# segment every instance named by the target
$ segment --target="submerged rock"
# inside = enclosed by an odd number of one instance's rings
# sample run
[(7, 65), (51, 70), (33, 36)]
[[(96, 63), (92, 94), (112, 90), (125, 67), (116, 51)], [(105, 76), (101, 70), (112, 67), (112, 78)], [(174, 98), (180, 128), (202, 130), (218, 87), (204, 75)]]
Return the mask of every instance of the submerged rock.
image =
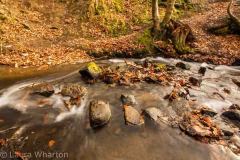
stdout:
[(87, 80), (92, 80), (97, 78), (101, 75), (102, 71), (102, 70), (96, 63), (92, 62), (88, 63), (86, 67), (78, 72), (82, 75), (82, 77)]
[(123, 106), (124, 110), (124, 114), (125, 122), (127, 125), (140, 125), (144, 124), (144, 120), (141, 114), (134, 108), (131, 106), (125, 105)]
[(151, 107), (149, 108), (148, 108), (144, 110), (144, 114), (149, 118), (155, 121), (156, 121), (163, 116), (161, 111), (157, 108), (155, 107)]
[(94, 100), (90, 102), (89, 111), (90, 124), (92, 128), (100, 127), (108, 123), (111, 117), (111, 112), (109, 104), (102, 101), (96, 100)]
[(74, 99), (82, 97), (86, 95), (87, 94), (87, 90), (86, 88), (81, 86), (82, 85), (71, 83), (67, 83), (69, 84), (65, 84), (62, 89), (61, 92), (62, 95), (64, 96), (68, 96)]
[(182, 62), (178, 62), (176, 65), (176, 67), (186, 70), (190, 70), (191, 66)]
[(49, 97), (54, 94), (54, 88), (52, 84), (48, 83), (41, 83), (43, 84), (38, 84), (33, 86), (32, 88), (33, 90), (33, 94), (37, 94), (47, 97)]
[(133, 105), (136, 105), (137, 103), (134, 95), (126, 94), (122, 94), (121, 96), (121, 100), (123, 105), (131, 105), (129, 106)]

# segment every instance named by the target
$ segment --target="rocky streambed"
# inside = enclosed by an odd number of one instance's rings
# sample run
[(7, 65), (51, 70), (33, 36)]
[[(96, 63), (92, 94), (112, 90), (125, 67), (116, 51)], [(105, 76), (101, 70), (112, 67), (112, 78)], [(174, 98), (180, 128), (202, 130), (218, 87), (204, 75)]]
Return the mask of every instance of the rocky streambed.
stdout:
[(159, 159), (170, 160), (174, 159), (183, 160), (207, 160), (217, 160), (239, 159), (240, 147), (239, 127), (240, 123), (240, 67), (215, 66), (213, 65), (183, 62), (178, 60), (157, 58), (153, 59), (148, 58), (140, 60), (128, 60), (114, 59), (88, 63), (83, 65), (78, 70), (63, 76), (46, 76), (40, 79), (23, 81), (1, 90), (0, 103), (0, 132), (1, 158), (10, 159), (68, 159), (72, 160), (93, 159)]

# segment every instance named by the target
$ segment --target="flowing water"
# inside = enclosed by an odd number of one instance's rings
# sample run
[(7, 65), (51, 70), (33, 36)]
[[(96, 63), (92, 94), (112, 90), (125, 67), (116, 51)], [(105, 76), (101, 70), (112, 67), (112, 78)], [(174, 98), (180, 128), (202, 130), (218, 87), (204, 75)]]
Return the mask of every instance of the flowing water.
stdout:
[[(125, 125), (123, 113), (120, 98), (121, 94), (133, 94), (138, 102), (137, 109), (140, 111), (145, 108), (154, 106), (160, 108), (166, 116), (172, 116), (183, 113), (184, 108), (181, 108), (184, 103), (175, 103), (166, 101), (163, 97), (171, 92), (173, 86), (165, 86), (143, 83), (132, 86), (111, 86), (101, 83), (97, 83), (92, 85), (86, 84), (82, 81), (78, 71), (84, 64), (57, 67), (40, 73), (33, 69), (24, 69), (15, 73), (12, 77), (7, 76), (8, 70), (4, 69), (1, 70), (0, 90), (0, 139), (7, 140), (7, 145), (1, 145), (0, 157), (4, 160), (4, 156), (14, 159), (14, 152), (20, 152), (29, 159), (58, 159), (81, 160), (145, 160), (217, 160), (240, 159), (225, 147), (218, 145), (201, 143), (186, 135), (177, 128), (170, 127), (164, 123), (157, 125), (148, 121), (144, 126), (129, 126)], [(240, 74), (240, 69), (236, 68), (224, 66), (209, 66), (213, 70), (208, 70), (204, 77), (200, 89), (193, 88), (189, 91), (196, 99), (199, 103), (205, 104), (217, 111), (220, 111), (234, 103), (239, 103), (240, 99), (240, 92), (238, 87), (230, 81), (231, 77), (239, 80)], [(88, 93), (82, 102), (80, 107), (74, 106), (70, 111), (66, 110), (61, 95), (55, 94), (49, 98), (33, 95), (29, 95), (29, 91), (24, 88), (40, 82), (50, 82), (54, 84), (57, 93), (63, 83), (78, 83), (84, 86), (88, 89)], [(89, 100), (97, 99), (107, 101), (111, 105), (112, 117), (110, 123), (102, 128), (98, 129), (92, 129), (89, 124), (88, 111)], [(190, 71), (181, 70), (182, 74), (196, 76), (199, 67), (208, 65), (207, 64), (189, 63), (192, 66)], [(214, 97), (211, 93), (216, 92), (222, 92), (223, 87), (231, 90), (231, 94), (225, 96), (224, 100), (218, 97)], [(121, 60), (110, 60), (106, 61), (99, 61), (99, 65), (120, 65), (125, 62)], [(153, 60), (162, 63), (174, 64), (178, 60), (157, 58)]]

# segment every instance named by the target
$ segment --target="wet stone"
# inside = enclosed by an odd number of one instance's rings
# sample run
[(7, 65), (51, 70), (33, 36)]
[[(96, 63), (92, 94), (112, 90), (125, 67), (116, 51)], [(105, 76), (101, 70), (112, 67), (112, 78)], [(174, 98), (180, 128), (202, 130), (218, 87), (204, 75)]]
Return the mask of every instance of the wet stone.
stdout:
[(229, 126), (223, 123), (221, 123), (220, 122), (219, 127), (222, 131), (224, 135), (225, 136), (230, 137), (234, 135), (234, 130)]
[(94, 100), (90, 102), (89, 111), (90, 124), (92, 128), (95, 128), (100, 127), (106, 125), (109, 121), (111, 117), (111, 112), (109, 104), (104, 102), (105, 101)]
[(240, 106), (237, 104), (232, 104), (229, 108), (229, 109), (234, 110), (240, 110)]
[(75, 99), (85, 96), (87, 94), (87, 90), (86, 88), (81, 86), (82, 85), (71, 83), (67, 84), (65, 84), (62, 89), (61, 92), (62, 95), (64, 96), (68, 96), (74, 99)]
[(102, 70), (96, 63), (92, 62), (88, 63), (86, 67), (83, 69), (79, 71), (79, 72), (83, 78), (83, 79), (88, 80), (92, 80), (97, 78), (101, 75), (102, 71)]
[(223, 91), (227, 94), (231, 94), (231, 90), (227, 88), (224, 88)]
[(125, 105), (123, 106), (124, 110), (124, 114), (125, 122), (127, 125), (140, 125), (144, 124), (144, 120), (141, 114), (134, 108), (131, 106)]
[(215, 117), (213, 116), (218, 115), (216, 114), (218, 113), (213, 110), (209, 108), (205, 107), (203, 107), (203, 109), (202, 107), (200, 111), (202, 115), (206, 115), (211, 117)]
[(239, 126), (240, 126), (240, 111), (238, 110), (228, 110), (230, 111), (226, 111), (222, 113), (222, 116), (227, 118)]
[(201, 140), (203, 138), (211, 139), (212, 138), (217, 138), (221, 136), (222, 134), (221, 130), (213, 123), (211, 118), (207, 116), (202, 116), (197, 113), (190, 113), (192, 114), (188, 114), (184, 115), (183, 119), (180, 123), (179, 125), (180, 129), (184, 131), (189, 135)]
[(172, 71), (176, 69), (176, 67), (172, 65), (166, 65), (167, 72), (168, 71)]
[(178, 62), (176, 65), (176, 67), (186, 70), (190, 70), (191, 66), (182, 62)]
[(49, 97), (54, 94), (54, 88), (52, 84), (48, 83), (44, 83), (40, 84), (32, 86), (33, 92), (33, 94), (37, 94), (42, 96)]
[(155, 107), (151, 107), (144, 110), (144, 115), (146, 115), (146, 117), (147, 117), (155, 121), (156, 121), (163, 116), (162, 113), (158, 108)]
[(240, 58), (238, 58), (231, 64), (234, 66), (240, 66)]
[(138, 104), (137, 103), (134, 95), (126, 94), (122, 94), (121, 96), (121, 100), (123, 105), (130, 105), (130, 106)]
[(207, 68), (205, 67), (200, 67), (199, 71), (197, 72), (200, 74), (204, 76), (206, 72)]
[(201, 82), (202, 81), (194, 77), (190, 77), (189, 80), (190, 83), (194, 86), (200, 86)]

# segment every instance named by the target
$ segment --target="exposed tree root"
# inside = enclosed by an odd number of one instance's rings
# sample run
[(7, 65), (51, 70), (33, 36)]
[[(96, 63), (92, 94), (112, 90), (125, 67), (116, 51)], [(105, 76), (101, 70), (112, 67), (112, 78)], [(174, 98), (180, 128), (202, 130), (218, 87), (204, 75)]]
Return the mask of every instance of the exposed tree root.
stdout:
[(236, 15), (235, 16), (231, 10), (231, 8), (233, 4), (233, 0), (231, 0), (228, 6), (227, 11), (227, 12), (229, 16), (229, 20), (226, 21), (225, 24), (224, 24), (217, 26), (211, 27), (208, 31), (217, 35), (224, 35), (233, 33), (234, 34), (240, 34), (240, 20)]
[[(173, 47), (176, 51), (174, 53), (181, 54), (188, 53), (192, 52), (192, 50), (188, 43), (189, 42), (194, 40), (194, 36), (193, 36), (191, 28), (187, 25), (179, 21), (176, 21), (171, 19), (166, 25), (162, 26), (160, 36), (160, 40), (167, 42), (173, 45)], [(162, 48), (161, 48), (161, 50), (166, 50)], [(174, 52), (171, 50), (172, 53)], [(168, 46), (169, 48), (169, 45)]]
[(237, 16), (232, 13), (231, 9), (232, 3), (233, 5), (233, 0), (231, 0), (228, 6), (227, 13), (228, 11), (228, 15), (229, 15), (231, 20), (234, 25), (237, 25), (235, 26), (238, 31), (240, 31), (240, 20)]

